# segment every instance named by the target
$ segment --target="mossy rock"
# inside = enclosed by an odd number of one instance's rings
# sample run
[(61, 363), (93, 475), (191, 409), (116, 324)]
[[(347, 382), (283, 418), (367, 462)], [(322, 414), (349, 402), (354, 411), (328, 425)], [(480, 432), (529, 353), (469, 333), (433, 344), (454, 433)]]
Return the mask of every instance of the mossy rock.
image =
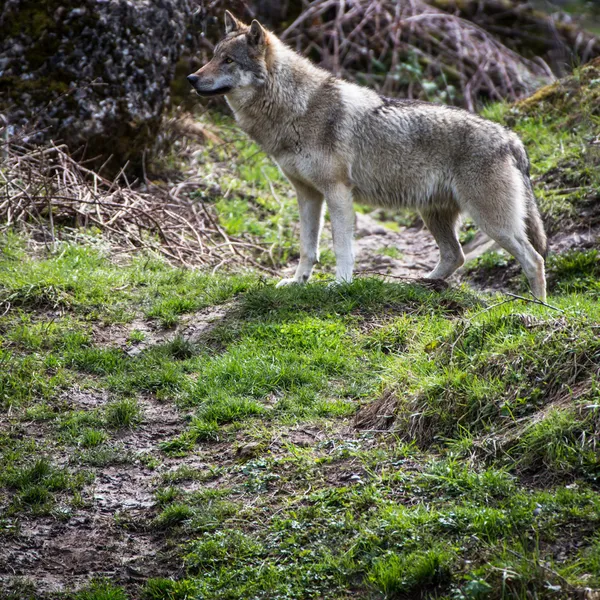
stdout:
[(176, 63), (186, 44), (191, 18), (191, 6), (187, 0), (159, 0), (149, 4), (128, 0), (109, 0), (102, 2), (91, 0), (15, 0), (6, 7), (0, 18), (0, 112), (4, 112), (13, 126), (26, 132), (28, 141), (42, 142), (48, 139), (64, 141), (78, 157), (93, 158), (98, 166), (112, 156), (104, 173), (116, 172), (127, 162), (132, 171), (139, 170), (144, 156), (151, 154), (163, 110), (169, 102), (169, 89)]
[(539, 116), (546, 119), (551, 118), (558, 113), (568, 115), (571, 121), (585, 117), (600, 116), (600, 56), (577, 70), (574, 74), (542, 88), (528, 98), (516, 103), (515, 108), (518, 113), (529, 116)]

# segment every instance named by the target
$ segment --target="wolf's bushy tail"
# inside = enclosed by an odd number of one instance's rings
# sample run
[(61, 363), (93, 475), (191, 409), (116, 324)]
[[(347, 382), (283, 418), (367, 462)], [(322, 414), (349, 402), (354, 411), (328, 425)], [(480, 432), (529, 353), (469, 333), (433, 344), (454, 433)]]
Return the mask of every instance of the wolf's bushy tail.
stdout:
[(538, 253), (545, 259), (548, 251), (548, 244), (543, 222), (540, 214), (531, 182), (528, 176), (525, 176), (525, 186), (527, 198), (525, 222), (526, 226), (526, 232), (530, 242)]
[(526, 197), (526, 211), (525, 220), (527, 237), (535, 249), (541, 256), (545, 258), (547, 254), (548, 248), (547, 238), (535, 196), (530, 177), (530, 163), (526, 152), (521, 142), (516, 137), (511, 144), (511, 148), (517, 167), (521, 173), (523, 179)]

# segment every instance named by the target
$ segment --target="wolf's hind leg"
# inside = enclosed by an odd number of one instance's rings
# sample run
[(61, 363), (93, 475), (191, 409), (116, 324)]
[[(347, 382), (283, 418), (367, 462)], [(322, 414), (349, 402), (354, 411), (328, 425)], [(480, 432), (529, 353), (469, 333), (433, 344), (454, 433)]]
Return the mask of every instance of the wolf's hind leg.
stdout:
[(440, 258), (433, 271), (426, 276), (428, 279), (445, 279), (455, 272), (458, 268), (464, 264), (464, 255), (457, 234), (457, 229), (459, 213), (458, 207), (449, 207), (439, 208), (429, 207), (419, 211), (427, 227), (435, 239), (440, 251)]
[(465, 185), (459, 192), (467, 210), (478, 226), (490, 237), (517, 259), (528, 279), (533, 295), (541, 301), (546, 301), (546, 288), (544, 259), (535, 249), (527, 237), (525, 218), (527, 210), (527, 202), (521, 174), (509, 165), (507, 169), (497, 169), (486, 178), (480, 175), (478, 183), (472, 182), (470, 186)]
[(310, 278), (314, 265), (319, 260), (319, 241), (323, 223), (323, 217), (324, 199), (322, 194), (316, 190), (307, 186), (301, 182), (292, 179), (297, 195), (300, 218), (300, 260), (293, 278), (283, 279), (278, 283), (277, 287), (298, 283), (305, 283)]
[(496, 230), (487, 223), (479, 223), (481, 229), (499, 244), (503, 248), (516, 258), (521, 265), (529, 282), (533, 295), (538, 299), (544, 302), (546, 301), (546, 287), (544, 261), (542, 257), (534, 248), (528, 239), (525, 233), (521, 231), (516, 231), (508, 233)]

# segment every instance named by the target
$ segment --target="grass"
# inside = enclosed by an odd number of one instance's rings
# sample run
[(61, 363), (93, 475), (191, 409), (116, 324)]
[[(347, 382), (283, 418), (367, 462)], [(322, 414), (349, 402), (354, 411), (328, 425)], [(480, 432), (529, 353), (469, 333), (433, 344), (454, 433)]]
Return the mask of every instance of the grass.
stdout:
[(88, 586), (77, 593), (73, 596), (73, 600), (127, 600), (128, 596), (123, 588), (115, 586), (107, 580), (98, 580), (93, 582)]
[[(11, 306), (1, 320), (6, 382), (12, 387), (3, 406), (15, 433), (2, 434), (2, 504), (11, 521), (6, 531), (16, 531), (26, 515), (55, 514), (68, 521), (85, 505), (85, 487), (106, 469), (148, 468), (156, 504), (143, 517), (144, 528), (171, 546), (185, 568), (177, 579), (148, 578), (141, 593), (146, 598), (345, 598), (357, 594), (366, 598), (455, 598), (564, 597), (578, 587), (600, 585), (595, 532), (600, 518), (598, 431), (600, 349), (597, 333), (600, 305), (590, 290), (597, 277), (595, 251), (554, 257), (549, 270), (556, 283), (551, 303), (565, 312), (479, 295), (463, 287), (438, 292), (416, 285), (364, 279), (333, 289), (322, 284), (280, 289), (248, 276), (209, 282), (163, 264), (140, 270), (141, 259), (118, 267), (97, 258), (97, 249), (78, 247), (36, 259), (22, 252), (23, 272), (15, 273), (11, 255), (22, 251), (19, 239), (13, 239), (0, 270), (11, 289), (28, 289), (26, 277), (40, 277), (35, 261), (45, 264), (45, 277), (59, 277), (66, 256), (80, 257), (63, 276), (76, 281), (95, 281), (100, 295), (102, 276), (117, 286), (106, 307), (120, 305), (119, 314), (154, 322), (155, 331), (170, 332), (170, 324), (147, 308), (159, 297), (161, 307), (193, 285), (197, 309), (236, 298), (226, 317), (196, 339), (176, 331), (133, 354), (126, 352), (130, 325), (111, 318), (96, 295), (70, 286), (71, 301), (56, 309), (31, 295)], [(156, 438), (151, 452), (139, 457), (120, 441), (149, 427), (140, 399), (149, 396), (182, 411), (176, 429)], [(382, 397), (388, 399), (387, 435), (348, 428), (355, 411), (375, 410)], [(138, 593), (107, 579), (76, 593), (75, 598), (133, 598)], [(75, 387), (99, 400), (83, 408), (64, 403)], [(118, 346), (97, 336), (98, 327), (126, 327)], [(44, 428), (41, 441), (32, 439), (29, 424)], [(48, 310), (60, 310), (49, 322)], [(41, 451), (47, 458), (32, 460)]]
[(55, 466), (46, 458), (41, 458), (33, 462), (23, 463), (20, 455), (13, 446), (12, 451), (4, 455), (3, 473), (0, 478), (0, 482), (9, 492), (10, 503), (7, 508), (7, 514), (23, 511), (32, 511), (39, 514), (48, 514), (56, 504), (57, 498), (67, 493), (74, 494), (81, 489), (88, 478), (85, 472), (81, 471), (75, 474), (66, 469)]
[(112, 403), (107, 406), (105, 418), (106, 422), (110, 427), (119, 428), (131, 427), (138, 423), (142, 415), (140, 409), (135, 399), (125, 398)]
[[(115, 574), (64, 594), (78, 600), (268, 599), (433, 598), (441, 600), (571, 598), (600, 587), (600, 411), (600, 268), (596, 249), (576, 250), (548, 257), (550, 308), (456, 286), (439, 292), (420, 285), (361, 278), (348, 285), (329, 287), (319, 280), (308, 286), (276, 289), (271, 281), (252, 273), (215, 275), (174, 267), (150, 254), (116, 262), (100, 237), (84, 245), (60, 243), (55, 251), (32, 251), (25, 238), (11, 233), (1, 239), (0, 268), (0, 538), (12, 549), (35, 524), (53, 522), (77, 530), (79, 518), (96, 518), (99, 505), (108, 516), (99, 552), (125, 534), (132, 545), (142, 543), (150, 568), (133, 577), (118, 570), (125, 561), (135, 570), (137, 557), (108, 556), (102, 572)], [(576, 99), (565, 108), (554, 87), (516, 108), (495, 104), (485, 114), (517, 129), (530, 150), (538, 194), (551, 231), (576, 231), (598, 185), (594, 151), (587, 141), (595, 115), (593, 76), (583, 69), (565, 84)], [(254, 234), (273, 247), (268, 264), (282, 265), (297, 256), (296, 210), (279, 172), (251, 145), (229, 133), (233, 149), (203, 147), (198, 159), (228, 194), (211, 200), (217, 203), (222, 227), (233, 234)], [(477, 272), (510, 274), (513, 260), (490, 252), (478, 259)], [(117, 510), (102, 505), (103, 494), (122, 494)], [(227, 312), (206, 326), (206, 313), (226, 303)], [(231, 168), (229, 152), (241, 153), (243, 159)], [(464, 243), (474, 235), (470, 225), (461, 234)], [(379, 252), (398, 259), (389, 248)]]

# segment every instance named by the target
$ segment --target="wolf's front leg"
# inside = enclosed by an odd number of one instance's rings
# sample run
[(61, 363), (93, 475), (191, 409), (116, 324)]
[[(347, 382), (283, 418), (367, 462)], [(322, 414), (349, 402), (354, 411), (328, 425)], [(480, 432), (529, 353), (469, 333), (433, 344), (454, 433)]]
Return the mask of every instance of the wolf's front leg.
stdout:
[(296, 190), (300, 217), (300, 260), (293, 278), (283, 279), (278, 283), (277, 287), (293, 284), (307, 282), (311, 275), (314, 265), (319, 260), (319, 241), (323, 223), (323, 195), (315, 189), (311, 188), (300, 182), (292, 180)]
[(326, 192), (326, 201), (329, 209), (332, 228), (334, 251), (336, 258), (336, 282), (351, 282), (354, 263), (353, 237), (354, 233), (355, 215), (352, 202), (352, 190), (343, 184), (337, 184)]

